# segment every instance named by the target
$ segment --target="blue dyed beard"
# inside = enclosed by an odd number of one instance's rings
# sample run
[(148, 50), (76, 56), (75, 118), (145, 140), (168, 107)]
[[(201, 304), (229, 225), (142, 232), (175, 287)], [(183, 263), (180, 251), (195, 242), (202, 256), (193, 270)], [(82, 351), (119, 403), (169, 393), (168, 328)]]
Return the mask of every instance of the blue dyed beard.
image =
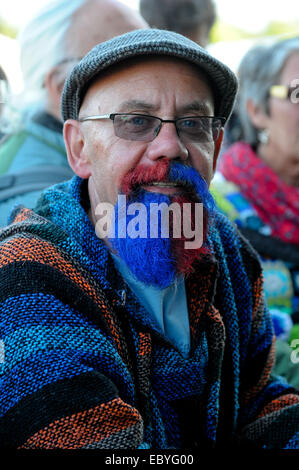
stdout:
[[(175, 281), (179, 274), (178, 264), (180, 260), (175, 258), (173, 254), (173, 245), (177, 241), (172, 238), (163, 238), (162, 233), (162, 222), (160, 217), (158, 225), (158, 238), (150, 238), (150, 204), (154, 203), (159, 205), (164, 202), (169, 206), (172, 201), (172, 197), (164, 194), (145, 191), (139, 187), (130, 194), (126, 201), (127, 209), (131, 203), (141, 203), (145, 206), (147, 213), (147, 219), (146, 234), (145, 238), (138, 237), (134, 238), (127, 235), (127, 229), (123, 238), (119, 236), (119, 223), (128, 228), (136, 216), (126, 214), (126, 220), (119, 218), (119, 214), (120, 208), (118, 202), (115, 207), (115, 238), (108, 238), (112, 246), (117, 252), (121, 259), (127, 264), (135, 278), (145, 284), (154, 286), (161, 289), (168, 287)], [(185, 166), (181, 164), (175, 163), (170, 166), (167, 180), (173, 182), (177, 182), (191, 189), (193, 194), (197, 196), (198, 202), (202, 202), (210, 219), (210, 217), (214, 211), (215, 205), (206, 183), (194, 168)]]

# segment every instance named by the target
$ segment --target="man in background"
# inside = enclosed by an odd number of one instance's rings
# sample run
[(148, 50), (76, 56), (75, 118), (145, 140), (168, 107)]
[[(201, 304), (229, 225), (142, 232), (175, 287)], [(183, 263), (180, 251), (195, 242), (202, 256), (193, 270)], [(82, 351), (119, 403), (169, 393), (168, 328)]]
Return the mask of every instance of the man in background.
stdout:
[(94, 46), (113, 37), (132, 30), (148, 27), (139, 14), (116, 0), (57, 0), (50, 2), (33, 17), (21, 32), (19, 37), (21, 66), (24, 83), (24, 93), (18, 102), (18, 109), (21, 124), (11, 123), (10, 127), (14, 129), (6, 138), (0, 149), (0, 174), (4, 175), (0, 181), (0, 226), (6, 225), (8, 216), (12, 206), (19, 202), (33, 208), (42, 188), (67, 179), (73, 175), (67, 161), (62, 134), (62, 125), (59, 108), (61, 94), (66, 77), (75, 64)]
[(140, 0), (140, 11), (145, 20), (149, 23), (150, 26), (173, 31), (181, 34), (196, 42), (202, 47), (206, 47), (209, 42), (210, 31), (216, 19), (216, 12), (213, 0)]
[(0, 65), (0, 117), (2, 113), (3, 106), (6, 100), (8, 91), (8, 80), (6, 75), (2, 67)]

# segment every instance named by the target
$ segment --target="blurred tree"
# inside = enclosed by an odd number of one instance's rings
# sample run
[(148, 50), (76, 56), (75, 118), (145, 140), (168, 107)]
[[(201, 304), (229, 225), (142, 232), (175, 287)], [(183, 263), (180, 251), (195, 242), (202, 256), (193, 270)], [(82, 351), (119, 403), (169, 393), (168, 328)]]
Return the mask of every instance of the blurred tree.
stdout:
[(299, 21), (290, 23), (286, 23), (274, 21), (268, 24), (268, 26), (265, 31), (265, 35), (269, 35), (273, 36), (275, 35), (290, 34), (298, 35), (299, 27)]
[(0, 34), (7, 36), (14, 39), (15, 38), (16, 38), (18, 32), (17, 28), (8, 23), (7, 21), (0, 17)]
[(246, 39), (263, 38), (269, 36), (277, 36), (288, 35), (293, 36), (298, 35), (299, 27), (299, 21), (297, 22), (287, 23), (274, 21), (269, 23), (268, 24), (265, 29), (264, 29), (259, 32), (252, 33), (248, 31), (240, 29), (234, 26), (217, 19), (211, 31), (210, 35), (210, 39), (211, 43), (222, 41), (236, 41)]
[(237, 41), (246, 38), (250, 38), (255, 36), (248, 32), (226, 23), (218, 19), (217, 19), (211, 30), (210, 37), (211, 42), (228, 41)]

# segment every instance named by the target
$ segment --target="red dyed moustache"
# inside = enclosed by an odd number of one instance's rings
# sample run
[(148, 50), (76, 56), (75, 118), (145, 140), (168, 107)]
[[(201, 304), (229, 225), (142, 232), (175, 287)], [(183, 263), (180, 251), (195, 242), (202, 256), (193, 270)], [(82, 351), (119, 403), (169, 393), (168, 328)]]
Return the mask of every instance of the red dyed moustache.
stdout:
[(164, 160), (159, 162), (152, 166), (139, 165), (139, 166), (129, 171), (122, 180), (121, 189), (124, 194), (128, 196), (133, 189), (137, 186), (148, 184), (154, 181), (160, 182), (166, 180), (170, 164), (168, 160)]
[[(154, 182), (168, 181), (167, 180), (170, 164), (169, 160), (164, 160), (149, 167), (144, 165), (140, 165), (127, 173), (123, 179), (121, 187), (122, 192), (127, 196), (129, 196), (136, 186), (140, 186)], [(200, 260), (202, 256), (208, 253), (208, 250), (202, 246), (202, 247), (195, 249), (185, 249), (184, 247), (186, 239), (182, 234), (182, 238), (172, 238), (172, 253), (176, 261), (178, 272), (185, 276), (187, 276), (193, 272), (194, 268), (194, 262)], [(183, 204), (187, 202), (190, 203), (198, 201), (197, 196), (191, 193), (190, 192), (189, 197), (181, 196), (170, 197), (171, 202), (178, 202), (183, 208)], [(208, 214), (205, 208), (204, 209), (203, 228), (203, 239), (205, 240), (207, 232), (208, 222)], [(194, 212), (191, 216), (192, 229), (194, 229)], [(172, 231), (172, 222), (170, 219), (170, 234)], [(180, 233), (184, 233), (182, 229)]]

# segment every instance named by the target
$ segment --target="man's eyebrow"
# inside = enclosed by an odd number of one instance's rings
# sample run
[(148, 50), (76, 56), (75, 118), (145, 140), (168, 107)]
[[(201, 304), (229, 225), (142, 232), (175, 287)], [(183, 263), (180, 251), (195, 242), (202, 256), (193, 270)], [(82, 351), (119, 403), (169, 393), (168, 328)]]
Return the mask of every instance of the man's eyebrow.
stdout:
[[(177, 115), (179, 116), (194, 112), (198, 113), (201, 115), (210, 115), (213, 110), (213, 106), (210, 105), (210, 103), (203, 101), (195, 101), (179, 107), (177, 111)], [(132, 109), (137, 109), (143, 111), (154, 112), (158, 110), (158, 106), (141, 100), (131, 99), (121, 103), (118, 112), (128, 112), (134, 110)]]
[(120, 105), (119, 112), (127, 112), (132, 110), (133, 109), (138, 109), (148, 111), (154, 111), (158, 108), (155, 105), (145, 102), (141, 100), (131, 99), (133, 100), (128, 100), (124, 102)]
[(209, 103), (202, 101), (195, 101), (180, 107), (178, 110), (180, 115), (185, 115), (191, 112), (196, 112), (200, 114), (201, 115), (210, 115), (213, 110), (213, 105), (212, 107)]

